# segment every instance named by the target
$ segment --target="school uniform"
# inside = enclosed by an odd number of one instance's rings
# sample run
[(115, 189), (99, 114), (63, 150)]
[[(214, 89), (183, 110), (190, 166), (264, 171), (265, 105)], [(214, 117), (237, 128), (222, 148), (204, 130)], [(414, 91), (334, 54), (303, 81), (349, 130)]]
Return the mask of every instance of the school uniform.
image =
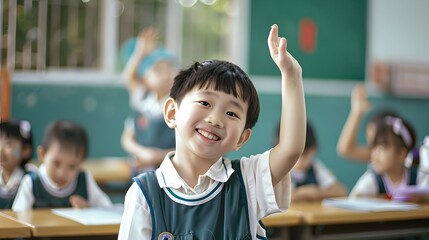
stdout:
[[(143, 89), (137, 89), (132, 94), (130, 100), (130, 104), (133, 111), (132, 115), (125, 120), (125, 128), (131, 130), (134, 134), (137, 143), (146, 147), (154, 147), (162, 149), (170, 149), (175, 147), (175, 130), (168, 127), (165, 122), (163, 114), (163, 108), (165, 99), (158, 100), (154, 93), (144, 91)], [(145, 171), (156, 169), (154, 168), (150, 169), (145, 169)]]
[[(260, 220), (264, 217), (273, 213), (281, 211), (277, 204), (274, 190), (272, 184), (269, 163), (269, 151), (264, 153), (231, 161), (226, 158), (221, 158), (213, 164), (207, 172), (199, 177), (198, 184), (192, 188), (179, 176), (170, 159), (175, 152), (169, 153), (160, 166), (155, 172), (145, 173), (137, 178), (130, 188), (126, 195), (124, 212), (119, 233), (118, 239), (157, 239), (161, 236), (168, 240), (169, 234), (177, 239), (185, 239), (190, 236), (196, 239), (207, 239), (211, 236), (221, 233), (221, 239), (264, 239), (266, 235)], [(280, 184), (290, 193), (290, 177), (288, 176)], [(290, 194), (278, 196), (288, 207), (290, 200)]]
[(419, 168), (405, 168), (404, 175), (400, 183), (398, 184), (393, 184), (390, 179), (386, 174), (379, 175), (370, 167), (359, 179), (351, 191), (350, 194), (351, 197), (355, 197), (359, 195), (366, 196), (376, 196), (380, 194), (390, 194), (394, 192), (398, 189), (406, 188), (406, 186), (413, 185), (420, 187), (429, 187), (429, 174), (423, 171)]
[(15, 211), (22, 211), (35, 208), (71, 207), (69, 200), (70, 196), (77, 194), (81, 196), (87, 200), (90, 207), (103, 206), (103, 207), (112, 206), (112, 203), (110, 199), (99, 187), (91, 174), (87, 171), (83, 171), (79, 173), (77, 178), (72, 181), (69, 185), (63, 188), (58, 188), (49, 177), (46, 168), (42, 163), (37, 173), (32, 173), (27, 175), (23, 178), (14, 202), (12, 208)]
[(22, 179), (25, 174), (25, 171), (21, 168), (19, 167), (15, 169), (7, 182), (5, 182), (2, 176), (2, 171), (0, 168), (0, 209), (10, 209), (12, 206), (14, 200), (17, 193), (18, 188)]
[(291, 173), (292, 188), (301, 186), (306, 185), (313, 184), (317, 185), (321, 189), (326, 189), (330, 187), (337, 182), (335, 175), (331, 173), (331, 172), (321, 161), (317, 159), (313, 159), (313, 161), (311, 165), (306, 171), (302, 171), (292, 170)]

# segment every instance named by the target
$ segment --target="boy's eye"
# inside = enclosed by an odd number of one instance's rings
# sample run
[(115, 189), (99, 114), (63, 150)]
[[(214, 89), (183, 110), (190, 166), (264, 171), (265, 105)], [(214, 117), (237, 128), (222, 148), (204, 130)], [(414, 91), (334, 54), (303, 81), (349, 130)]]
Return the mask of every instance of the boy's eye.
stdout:
[(233, 112), (227, 112), (226, 114), (229, 116), (234, 117), (239, 117)]
[(209, 103), (205, 101), (199, 101), (200, 104), (204, 106), (209, 106)]

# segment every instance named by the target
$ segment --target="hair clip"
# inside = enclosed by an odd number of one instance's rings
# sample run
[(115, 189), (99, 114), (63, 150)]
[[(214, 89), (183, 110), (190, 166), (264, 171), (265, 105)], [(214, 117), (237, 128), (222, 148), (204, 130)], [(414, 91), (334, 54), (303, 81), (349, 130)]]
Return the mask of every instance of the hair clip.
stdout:
[(22, 120), (24, 121), (20, 121), (19, 125), (20, 129), (20, 132), (22, 136), (26, 139), (29, 139), (30, 138), (31, 130), (31, 125), (28, 121)]
[(386, 116), (385, 119), (386, 124), (391, 125), (394, 133), (402, 138), (407, 147), (410, 147), (412, 143), (412, 139), (410, 134), (408, 130), (404, 125), (401, 119), (399, 118), (394, 117), (390, 116)]

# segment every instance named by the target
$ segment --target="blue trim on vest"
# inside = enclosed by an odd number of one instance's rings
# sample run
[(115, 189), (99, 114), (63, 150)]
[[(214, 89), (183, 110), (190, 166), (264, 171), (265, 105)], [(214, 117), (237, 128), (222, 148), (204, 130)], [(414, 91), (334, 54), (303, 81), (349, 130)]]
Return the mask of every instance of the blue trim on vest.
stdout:
[[(266, 230), (266, 228), (262, 221), (260, 219), (258, 222), (261, 227), (265, 230)], [(266, 239), (267, 240), (268, 238), (261, 236), (257, 234), (256, 233), (256, 237), (259, 239)]]
[(144, 188), (142, 184), (137, 178), (138, 177), (134, 177), (133, 179), (135, 183), (136, 182), (143, 193), (146, 200), (148, 204), (150, 211), (151, 215), (152, 227), (152, 234), (151, 239), (155, 239), (155, 233), (154, 229), (156, 229), (154, 216), (153, 212), (154, 213), (153, 207), (149, 197)]
[(261, 236), (257, 234), (256, 233), (256, 238), (259, 239), (269, 240), (265, 237)]
[(197, 199), (186, 199), (175, 194), (170, 188), (166, 187), (167, 191), (174, 196), (174, 197), (183, 201), (192, 202), (200, 201), (205, 199), (211, 196), (222, 184), (220, 181), (217, 186), (209, 193), (205, 196)]

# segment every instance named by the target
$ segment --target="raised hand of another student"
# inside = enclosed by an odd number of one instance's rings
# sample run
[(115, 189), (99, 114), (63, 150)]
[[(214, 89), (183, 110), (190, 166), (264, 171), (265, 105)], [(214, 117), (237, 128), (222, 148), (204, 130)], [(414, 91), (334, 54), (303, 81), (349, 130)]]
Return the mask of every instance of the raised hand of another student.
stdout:
[(85, 208), (89, 207), (87, 200), (82, 197), (79, 195), (74, 195), (69, 198), (71, 204), (73, 208)]
[(134, 52), (138, 57), (142, 58), (148, 55), (152, 52), (157, 48), (157, 32), (155, 28), (148, 28), (143, 30), (138, 34), (137, 41)]
[(287, 50), (287, 42), (286, 38), (278, 36), (278, 27), (275, 23), (271, 28), (268, 39), (268, 43), (270, 54), (273, 60), (276, 64), (280, 70), (282, 74), (286, 74), (286, 76), (295, 78), (301, 80), (302, 71), (301, 67), (297, 61)]
[(372, 106), (371, 105), (367, 98), (367, 93), (364, 84), (357, 84), (353, 89), (351, 97), (351, 111), (360, 116), (362, 116), (368, 112), (369, 112)]

